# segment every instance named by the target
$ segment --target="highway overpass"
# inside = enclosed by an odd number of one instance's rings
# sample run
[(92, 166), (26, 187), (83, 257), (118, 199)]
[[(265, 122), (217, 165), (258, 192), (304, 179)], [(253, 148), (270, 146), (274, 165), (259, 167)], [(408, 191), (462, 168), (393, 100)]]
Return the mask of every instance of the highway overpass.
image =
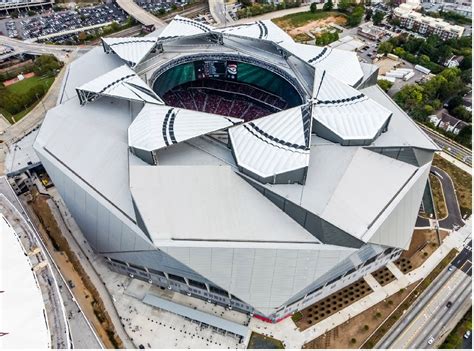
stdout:
[(128, 14), (143, 25), (149, 27), (153, 26), (157, 29), (166, 25), (166, 23), (145, 10), (139, 6), (132, 0), (117, 0), (117, 4)]

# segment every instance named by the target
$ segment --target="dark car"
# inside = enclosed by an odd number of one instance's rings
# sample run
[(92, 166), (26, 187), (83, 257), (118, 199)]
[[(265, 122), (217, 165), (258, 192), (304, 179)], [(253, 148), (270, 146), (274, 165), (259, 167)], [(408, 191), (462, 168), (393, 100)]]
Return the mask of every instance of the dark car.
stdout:
[(452, 306), (452, 302), (450, 300), (446, 305), (447, 308), (450, 308)]

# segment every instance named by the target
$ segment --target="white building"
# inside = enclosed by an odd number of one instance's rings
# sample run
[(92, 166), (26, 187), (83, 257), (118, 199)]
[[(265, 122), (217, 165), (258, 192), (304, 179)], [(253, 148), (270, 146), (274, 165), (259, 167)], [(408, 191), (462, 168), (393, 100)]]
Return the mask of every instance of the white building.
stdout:
[(445, 40), (453, 38), (460, 38), (464, 31), (464, 27), (457, 25), (452, 25), (439, 18), (436, 18), (425, 16), (418, 12), (413, 11), (413, 7), (406, 4), (403, 4), (393, 10), (394, 15), (400, 22), (400, 26), (419, 33), (423, 35), (436, 35)]
[(408, 116), (376, 85), (377, 69), (372, 65), (360, 63), (354, 52), (299, 44), (269, 20), (226, 28), (215, 28), (178, 16), (158, 35), (141, 38), (103, 38), (103, 48), (92, 49), (70, 65), (63, 84), (59, 105), (48, 112), (34, 146), (44, 166), (94, 250), (105, 258), (114, 270), (184, 294), (188, 294), (252, 314), (267, 321), (276, 322), (396, 259), (409, 245), (436, 146)]

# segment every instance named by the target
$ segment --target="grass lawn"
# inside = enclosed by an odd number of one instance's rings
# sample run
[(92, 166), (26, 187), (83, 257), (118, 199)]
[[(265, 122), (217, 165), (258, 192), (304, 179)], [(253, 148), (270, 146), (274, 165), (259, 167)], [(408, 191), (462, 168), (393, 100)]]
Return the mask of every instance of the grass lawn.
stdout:
[(339, 12), (333, 11), (312, 13), (308, 11), (309, 12), (304, 12), (291, 14), (281, 17), (273, 19), (272, 21), (279, 26), (284, 29), (300, 27), (310, 22), (327, 18), (332, 16), (337, 17), (345, 17), (345, 15)]
[(9, 91), (13, 93), (22, 94), (26, 93), (29, 89), (38, 85), (43, 85), (48, 88), (45, 90), (48, 90), (54, 80), (54, 77), (43, 78), (34, 76), (35, 77), (28, 78), (11, 85), (6, 88)]
[(472, 176), (451, 163), (440, 156), (435, 154), (432, 164), (442, 169), (449, 174), (454, 184), (458, 201), (460, 206), (461, 214), (469, 216), (472, 212)]
[(433, 196), (433, 200), (435, 205), (435, 209), (437, 216), (438, 219), (442, 219), (446, 217), (447, 215), (447, 209), (446, 207), (444, 195), (442, 189), (440, 180), (435, 176), (435, 175), (431, 174), (429, 176), (430, 180), (431, 188)]
[(247, 349), (284, 349), (284, 346), (281, 341), (258, 333), (252, 332), (249, 342)]
[[(32, 77), (6, 87), (7, 91), (18, 94), (23, 94), (33, 87), (41, 84), (45, 86), (47, 92), (54, 81), (54, 77), (43, 78), (39, 77)], [(4, 109), (0, 107), (0, 111), (11, 124), (17, 122), (32, 110), (39, 102), (35, 102), (35, 103), (17, 114), (13, 115)]]

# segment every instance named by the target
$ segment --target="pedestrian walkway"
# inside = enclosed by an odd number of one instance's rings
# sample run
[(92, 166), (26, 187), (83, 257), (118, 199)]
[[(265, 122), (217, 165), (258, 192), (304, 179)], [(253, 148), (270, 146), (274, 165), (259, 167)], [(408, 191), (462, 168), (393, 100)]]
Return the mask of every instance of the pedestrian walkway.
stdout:
[(397, 279), (382, 287), (371, 275), (363, 277), (375, 292), (368, 295), (335, 314), (325, 319), (311, 327), (301, 332), (290, 318), (273, 325), (254, 319), (253, 318), (249, 326), (252, 330), (275, 338), (283, 341), (286, 348), (301, 349), (304, 344), (324, 334), (330, 330), (346, 322), (353, 317), (361, 313), (392, 295), (429, 275), (432, 271), (446, 256), (453, 249), (462, 250), (464, 243), (471, 233), (472, 229), (472, 220), (471, 217), (459, 231), (453, 232), (447, 237), (439, 248), (426, 260), (424, 264), (405, 275), (391, 262), (387, 266)]
[(382, 287), (381, 286), (374, 277), (370, 274), (369, 274), (365, 276), (364, 275), (364, 279), (371, 288), (374, 292), (375, 291)]

